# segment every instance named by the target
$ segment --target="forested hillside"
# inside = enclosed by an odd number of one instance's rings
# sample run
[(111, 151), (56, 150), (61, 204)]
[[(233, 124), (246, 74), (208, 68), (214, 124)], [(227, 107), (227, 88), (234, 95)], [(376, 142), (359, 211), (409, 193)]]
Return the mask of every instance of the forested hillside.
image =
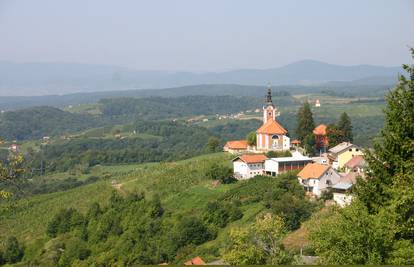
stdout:
[(3, 112), (0, 116), (0, 139), (16, 140), (37, 139), (46, 136), (51, 136), (70, 133), (74, 133), (89, 128), (96, 127), (102, 125), (102, 122), (93, 116), (80, 114), (74, 114), (51, 107), (36, 107), (17, 111)]
[[(218, 177), (228, 172), (230, 157), (222, 153), (218, 153), (177, 162), (118, 166), (97, 166), (91, 170), (91, 174), (100, 178), (95, 182), (65, 191), (36, 196), (0, 206), (0, 238), (5, 240), (10, 236), (14, 236), (26, 245), (23, 261), (36, 265), (65, 265), (87, 266), (95, 262), (105, 265), (122, 262), (128, 265), (140, 264), (181, 263), (197, 255), (208, 261), (220, 258), (223, 250), (227, 246), (229, 231), (234, 227), (250, 225), (255, 222), (257, 215), (269, 212), (284, 218), (288, 231), (294, 230), (315, 211), (319, 209), (320, 203), (306, 201), (303, 189), (292, 174), (287, 174), (276, 180), (270, 177), (259, 177), (248, 181), (215, 183)], [(295, 251), (289, 251), (284, 263), (292, 262)]]

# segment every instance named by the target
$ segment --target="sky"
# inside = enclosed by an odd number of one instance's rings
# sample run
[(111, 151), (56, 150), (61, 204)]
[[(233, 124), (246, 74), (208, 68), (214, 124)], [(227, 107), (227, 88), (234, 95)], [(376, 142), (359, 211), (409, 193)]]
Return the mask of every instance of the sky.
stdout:
[(246, 68), (271, 68), (306, 59), (317, 60), (334, 64), (349, 65), (365, 64), (391, 66), (397, 66), (411, 61), (409, 47), (414, 47), (414, 0), (343, 0), (285, 1), (269, 0), (251, 1), (241, 0), (111, 0), (0, 0), (0, 60), (19, 62), (67, 62), (124, 66), (140, 70), (195, 71), (219, 71)]

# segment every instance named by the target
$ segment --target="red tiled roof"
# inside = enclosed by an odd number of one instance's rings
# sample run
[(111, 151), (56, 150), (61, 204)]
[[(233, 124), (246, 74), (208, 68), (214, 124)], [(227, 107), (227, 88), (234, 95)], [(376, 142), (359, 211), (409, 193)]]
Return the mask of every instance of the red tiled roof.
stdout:
[(321, 124), (316, 127), (315, 128), (313, 131), (314, 134), (317, 135), (326, 135), (326, 131), (327, 127), (325, 124)]
[(293, 144), (301, 144), (301, 141), (296, 139), (290, 142)]
[(246, 163), (261, 163), (268, 159), (265, 155), (259, 154), (257, 155), (243, 155), (236, 158), (232, 161), (239, 159)]
[(266, 134), (278, 134), (283, 135), (287, 133), (287, 130), (286, 130), (276, 121), (272, 119), (269, 119), (266, 123), (261, 126), (257, 131), (257, 133)]
[(346, 164), (345, 162), (345, 166), (351, 169), (355, 168), (354, 167), (363, 165), (365, 163), (364, 161), (364, 157), (361, 155), (355, 155), (357, 156), (353, 156)]
[(233, 141), (229, 141), (225, 144), (225, 148), (226, 147), (230, 149), (247, 149), (248, 145), (247, 140), (235, 140)]
[(184, 263), (184, 265), (205, 265), (206, 263), (198, 256)]
[(330, 166), (317, 163), (309, 163), (298, 173), (298, 177), (302, 179), (317, 179), (321, 177), (330, 167)]

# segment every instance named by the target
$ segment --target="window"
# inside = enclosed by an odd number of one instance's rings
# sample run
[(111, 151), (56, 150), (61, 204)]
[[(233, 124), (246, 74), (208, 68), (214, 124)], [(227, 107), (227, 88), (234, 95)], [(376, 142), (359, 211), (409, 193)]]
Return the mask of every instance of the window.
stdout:
[(352, 152), (352, 149), (349, 149), (349, 152)]
[(355, 151), (359, 151), (358, 147), (357, 149), (356, 147)]
[(272, 139), (279, 139), (279, 136), (277, 135), (272, 135)]

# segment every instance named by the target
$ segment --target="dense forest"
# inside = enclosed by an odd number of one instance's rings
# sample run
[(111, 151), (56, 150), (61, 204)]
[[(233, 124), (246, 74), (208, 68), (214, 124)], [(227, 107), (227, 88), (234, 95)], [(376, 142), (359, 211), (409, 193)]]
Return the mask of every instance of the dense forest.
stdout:
[[(204, 153), (213, 152), (207, 149), (208, 139), (215, 136), (204, 128), (193, 126), (188, 126), (184, 124), (172, 122), (160, 122), (138, 121), (132, 125), (138, 135), (127, 138), (121, 140), (112, 138), (108, 139), (101, 138), (97, 139), (83, 138), (79, 138), (67, 141), (63, 141), (53, 144), (44, 146), (40, 152), (34, 154), (28, 161), (32, 167), (38, 169), (43, 163), (46, 172), (55, 171), (66, 171), (74, 167), (87, 169), (88, 167), (101, 164), (140, 163), (178, 160), (195, 156)], [(140, 134), (145, 134), (145, 137), (140, 137)], [(218, 149), (218, 146), (212, 149)]]
[(0, 115), (0, 138), (10, 140), (17, 140), (38, 139), (47, 136), (51, 136), (77, 132), (89, 128), (100, 126), (102, 123), (96, 118), (89, 115), (78, 114), (74, 114), (51, 107), (36, 107), (15, 111), (5, 112)]

